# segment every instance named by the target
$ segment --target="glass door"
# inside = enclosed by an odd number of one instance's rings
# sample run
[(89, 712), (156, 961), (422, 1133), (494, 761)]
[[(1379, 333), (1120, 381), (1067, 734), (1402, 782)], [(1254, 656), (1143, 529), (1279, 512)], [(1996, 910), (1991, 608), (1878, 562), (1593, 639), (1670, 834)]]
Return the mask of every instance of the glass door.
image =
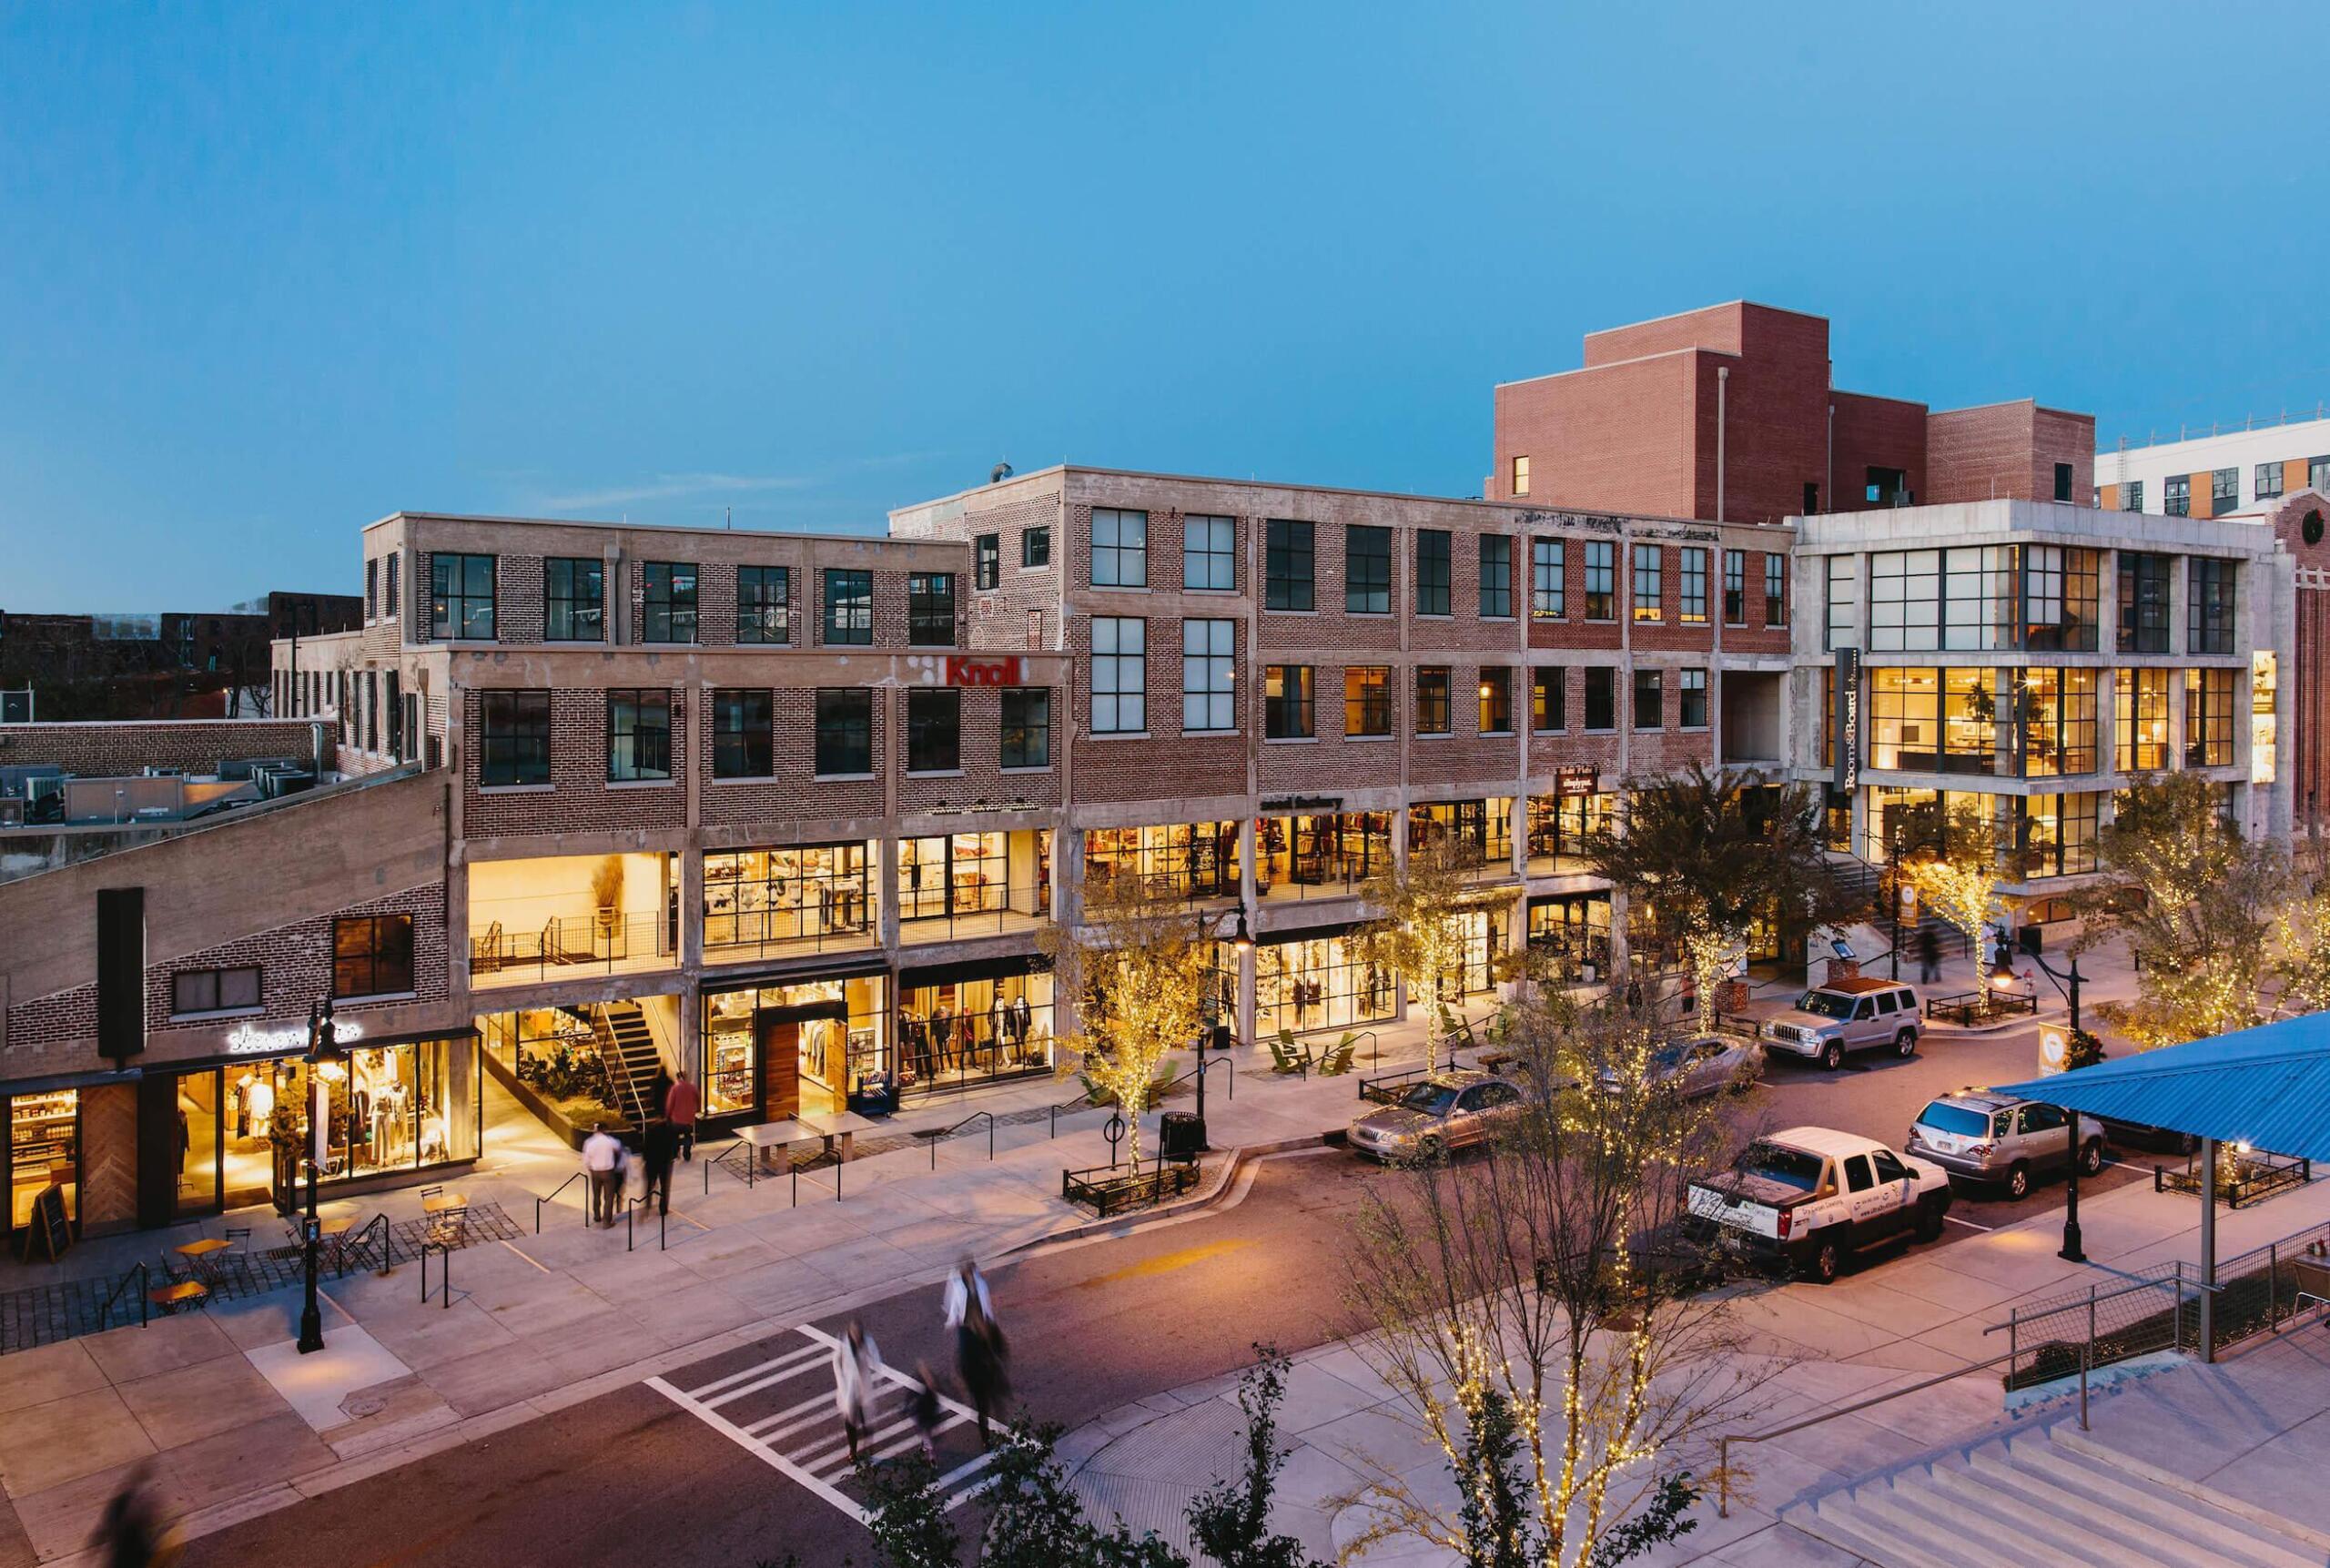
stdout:
[(222, 1072), (213, 1068), (182, 1075), (177, 1079), (176, 1102), (177, 1164), (176, 1209), (179, 1215), (196, 1215), (218, 1212), (222, 1205), (222, 1162), (225, 1141), (221, 1112)]

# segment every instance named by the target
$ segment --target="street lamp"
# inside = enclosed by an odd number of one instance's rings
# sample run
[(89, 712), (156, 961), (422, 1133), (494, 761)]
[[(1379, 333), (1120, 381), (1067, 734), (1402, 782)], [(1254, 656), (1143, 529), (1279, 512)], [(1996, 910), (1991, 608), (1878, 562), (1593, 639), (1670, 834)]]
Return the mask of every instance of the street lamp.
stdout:
[[(2078, 1210), (2081, 1144), (2078, 1110), (2066, 1106), (2068, 1165), (2066, 1218), (2059, 1257), (2071, 1262), (2085, 1262)], [(2060, 974), (2035, 953), (2029, 956), (2067, 1000), (2072, 1047), (2075, 1049), (2081, 1033), (2080, 974), (2076, 953), (2072, 956), (2068, 972)]]
[(301, 1355), (324, 1350), (319, 1297), (319, 1235), (318, 1196), (319, 1174), (329, 1140), (329, 1105), (326, 1074), (339, 1071), (346, 1058), (339, 1045), (329, 998), (311, 1006), (309, 1047), (303, 1059), (309, 1070), (313, 1099), (310, 1116), (311, 1146), (309, 1152), (304, 1242), (305, 1295), (297, 1349)]

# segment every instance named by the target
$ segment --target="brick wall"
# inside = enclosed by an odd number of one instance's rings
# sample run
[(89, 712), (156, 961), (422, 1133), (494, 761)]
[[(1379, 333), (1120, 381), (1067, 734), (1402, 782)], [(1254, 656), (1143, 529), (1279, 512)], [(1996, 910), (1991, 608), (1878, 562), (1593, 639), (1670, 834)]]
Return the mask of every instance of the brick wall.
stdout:
[(128, 721), (106, 723), (11, 725), (0, 729), (0, 765), (52, 764), (83, 777), (133, 774), (150, 765), (208, 773), (222, 761), (287, 756), (314, 762), (313, 731), (307, 720), (260, 720)]
[(773, 749), (774, 776), (765, 780), (716, 779), (712, 776), (713, 738), (709, 723), (699, 726), (691, 754), (703, 774), (700, 817), (705, 827), (765, 825), (768, 843), (798, 836), (782, 830), (805, 819), (880, 818), (884, 808), (884, 784), (878, 770), (888, 753), (890, 726), (903, 718), (898, 693), (876, 691), (873, 713), (872, 754), (878, 774), (873, 778), (819, 781), (815, 777), (816, 691), (804, 688), (778, 688), (773, 693), (772, 705), (776, 743)]
[(1059, 797), (1059, 756), (1065, 692), (1054, 692), (1053, 766), (1047, 771), (1016, 770), (1007, 773), (1000, 767), (1000, 719), (1002, 693), (999, 689), (973, 687), (960, 690), (958, 728), (960, 770), (951, 774), (908, 774), (906, 770), (907, 735), (905, 716), (906, 692), (897, 693), (897, 720), (892, 726), (890, 764), (898, 774), (897, 804), (900, 812), (910, 813), (943, 806), (966, 807), (982, 800), (992, 806), (1020, 799), (1034, 804), (1057, 804)]
[[(960, 537), (970, 541), (986, 533), (998, 536), (998, 580), (993, 589), (978, 589), (967, 572), (957, 589), (970, 608), (965, 643), (970, 648), (1022, 651), (1030, 647), (1028, 630), (1032, 617), (1040, 616), (1039, 646), (1051, 650), (1063, 646), (1059, 600), (1067, 546), (1061, 501), (1056, 493), (1013, 500), (992, 507), (966, 511), (959, 521)], [(1048, 529), (1050, 534), (1049, 562), (1044, 567), (1023, 568), (1023, 538), (1030, 529)]]
[[(1823, 488), (1823, 511), (1849, 511), (1867, 510), (1873, 504), (1867, 498), (1868, 470), (1872, 466), (1903, 470), (1907, 487), (1920, 503), (1935, 499), (1929, 492), (1932, 479), (1928, 416), (1924, 404), (1840, 391), (1831, 397), (1836, 410), (1833, 460), (1827, 460), (1834, 476)], [(1807, 477), (1818, 477), (1818, 466)]]
[(690, 753), (686, 742), (694, 710), (693, 694), (683, 689), (672, 690), (673, 781), (612, 784), (608, 780), (607, 692), (603, 689), (558, 689), (551, 692), (551, 787), (484, 788), (481, 784), (481, 692), (466, 690), (463, 725), (468, 740), (462, 759), (463, 823), (465, 835), (474, 838), (546, 834), (643, 832), (683, 827), (685, 821), (685, 795), (680, 770)]

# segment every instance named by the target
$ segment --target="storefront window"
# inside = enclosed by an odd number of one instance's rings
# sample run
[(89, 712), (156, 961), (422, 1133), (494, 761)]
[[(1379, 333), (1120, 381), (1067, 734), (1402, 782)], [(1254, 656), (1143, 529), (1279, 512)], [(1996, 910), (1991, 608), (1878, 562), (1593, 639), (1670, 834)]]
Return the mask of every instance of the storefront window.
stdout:
[(919, 983), (912, 974), (902, 975), (898, 1024), (899, 1087), (907, 1093), (942, 1088), (984, 1080), (1050, 1071), (1052, 1062), (1054, 977), (1048, 970), (959, 977)]
[[(350, 1048), (345, 1061), (316, 1069), (324, 1083), (328, 1119), (321, 1177), (328, 1184), (476, 1158), (482, 1106), (476, 1039), (465, 1038)], [(313, 1147), (314, 1082), (303, 1059), (287, 1057), (228, 1070), (228, 1103), (233, 1120), (226, 1161), (230, 1189), (241, 1189), (255, 1157), (271, 1160), (278, 1195), (289, 1191), (304, 1160)]]
[(2033, 668), (2024, 672), (2023, 697), (2025, 712), (2024, 773), (2034, 777), (2092, 773), (2096, 769), (2096, 700), (2094, 671), (2082, 668)]
[(886, 976), (878, 974), (848, 978), (724, 990), (705, 995), (701, 1010), (703, 1114), (709, 1117), (735, 1116), (756, 1121), (788, 1118), (805, 1109), (827, 1113), (846, 1108), (847, 1097), (872, 1080), (896, 1072), (888, 1047)]
[(1256, 821), (1258, 852), (1257, 887), (1260, 896), (1286, 898), (1340, 896), (1354, 894), (1369, 878), (1388, 872), (1393, 864), (1390, 813), (1363, 812), (1304, 816), (1266, 817)]
[(1494, 985), (1494, 963), (1503, 947), (1504, 926), (1502, 912), (1485, 908), (1464, 913), (1458, 916), (1464, 929), (1464, 955), (1457, 966), (1443, 978), (1439, 990), (1442, 1001), (1452, 1004), (1492, 990)]
[(1463, 863), (1472, 867), (1470, 875), (1475, 881), (1512, 875), (1512, 797), (1493, 798), (1410, 806), (1408, 831), (1410, 854), (1444, 842), (1453, 844)]
[(1234, 821), (1087, 830), (1085, 838), (1087, 879), (1101, 886), (1120, 876), (1135, 876), (1149, 895), (1200, 899), (1239, 895), (1238, 825)]
[(1592, 984), (1607, 975), (1610, 959), (1611, 900), (1606, 893), (1531, 899), (1528, 910), (1527, 941), (1531, 948), (1551, 960), (1557, 978), (1570, 984)]
[(706, 855), (704, 864), (705, 948), (761, 952), (795, 945), (810, 948), (859, 946), (871, 942), (876, 918), (869, 843), (846, 843)]
[(78, 1165), (79, 1161), (78, 1090), (67, 1089), (16, 1096), (6, 1101), (10, 1124), (9, 1167), (11, 1229), (21, 1229), (29, 1223), (35, 1200), (51, 1185), (62, 1186), (67, 1219), (77, 1219)]
[(1281, 1028), (1295, 1031), (1360, 1027), (1392, 1019), (1397, 1008), (1398, 990), (1392, 971), (1359, 961), (1349, 937), (1336, 936), (1263, 945), (1257, 948), (1256, 1031), (1260, 1037), (1273, 1037)]
[(1616, 796), (1615, 791), (1527, 798), (1527, 851), (1533, 872), (1586, 870), (1580, 855), (1588, 835), (1606, 828)]

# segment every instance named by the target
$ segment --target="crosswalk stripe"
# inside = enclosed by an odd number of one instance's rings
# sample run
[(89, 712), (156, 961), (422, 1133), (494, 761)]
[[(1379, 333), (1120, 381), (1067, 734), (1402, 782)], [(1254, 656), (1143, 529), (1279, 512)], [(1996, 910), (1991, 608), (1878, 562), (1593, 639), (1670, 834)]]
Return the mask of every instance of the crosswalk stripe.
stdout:
[[(793, 1456), (796, 1462), (814, 1471), (836, 1473), (850, 1467), (846, 1428), (815, 1449), (796, 1452)], [(859, 1439), (861, 1447), (867, 1443), (887, 1442), (912, 1428), (911, 1419), (902, 1419), (873, 1431)]]
[(765, 1438), (775, 1427), (820, 1405), (833, 1408), (831, 1392), (821, 1391), (798, 1403), (745, 1425), (742, 1430), (757, 1438)]
[(752, 1437), (701, 1402), (659, 1378), (649, 1378), (646, 1383), (674, 1401), (816, 1495), (823, 1498), (849, 1518), (863, 1525), (868, 1523), (868, 1511), (846, 1494)]
[[(753, 1381), (740, 1382), (731, 1378), (713, 1386), (722, 1391), (714, 1394), (708, 1390), (696, 1390), (694, 1396), (716, 1407), (815, 1369), (822, 1360), (817, 1348), (813, 1346), (809, 1351), (750, 1369), (745, 1375)], [(755, 1378), (754, 1373), (765, 1374)]]

